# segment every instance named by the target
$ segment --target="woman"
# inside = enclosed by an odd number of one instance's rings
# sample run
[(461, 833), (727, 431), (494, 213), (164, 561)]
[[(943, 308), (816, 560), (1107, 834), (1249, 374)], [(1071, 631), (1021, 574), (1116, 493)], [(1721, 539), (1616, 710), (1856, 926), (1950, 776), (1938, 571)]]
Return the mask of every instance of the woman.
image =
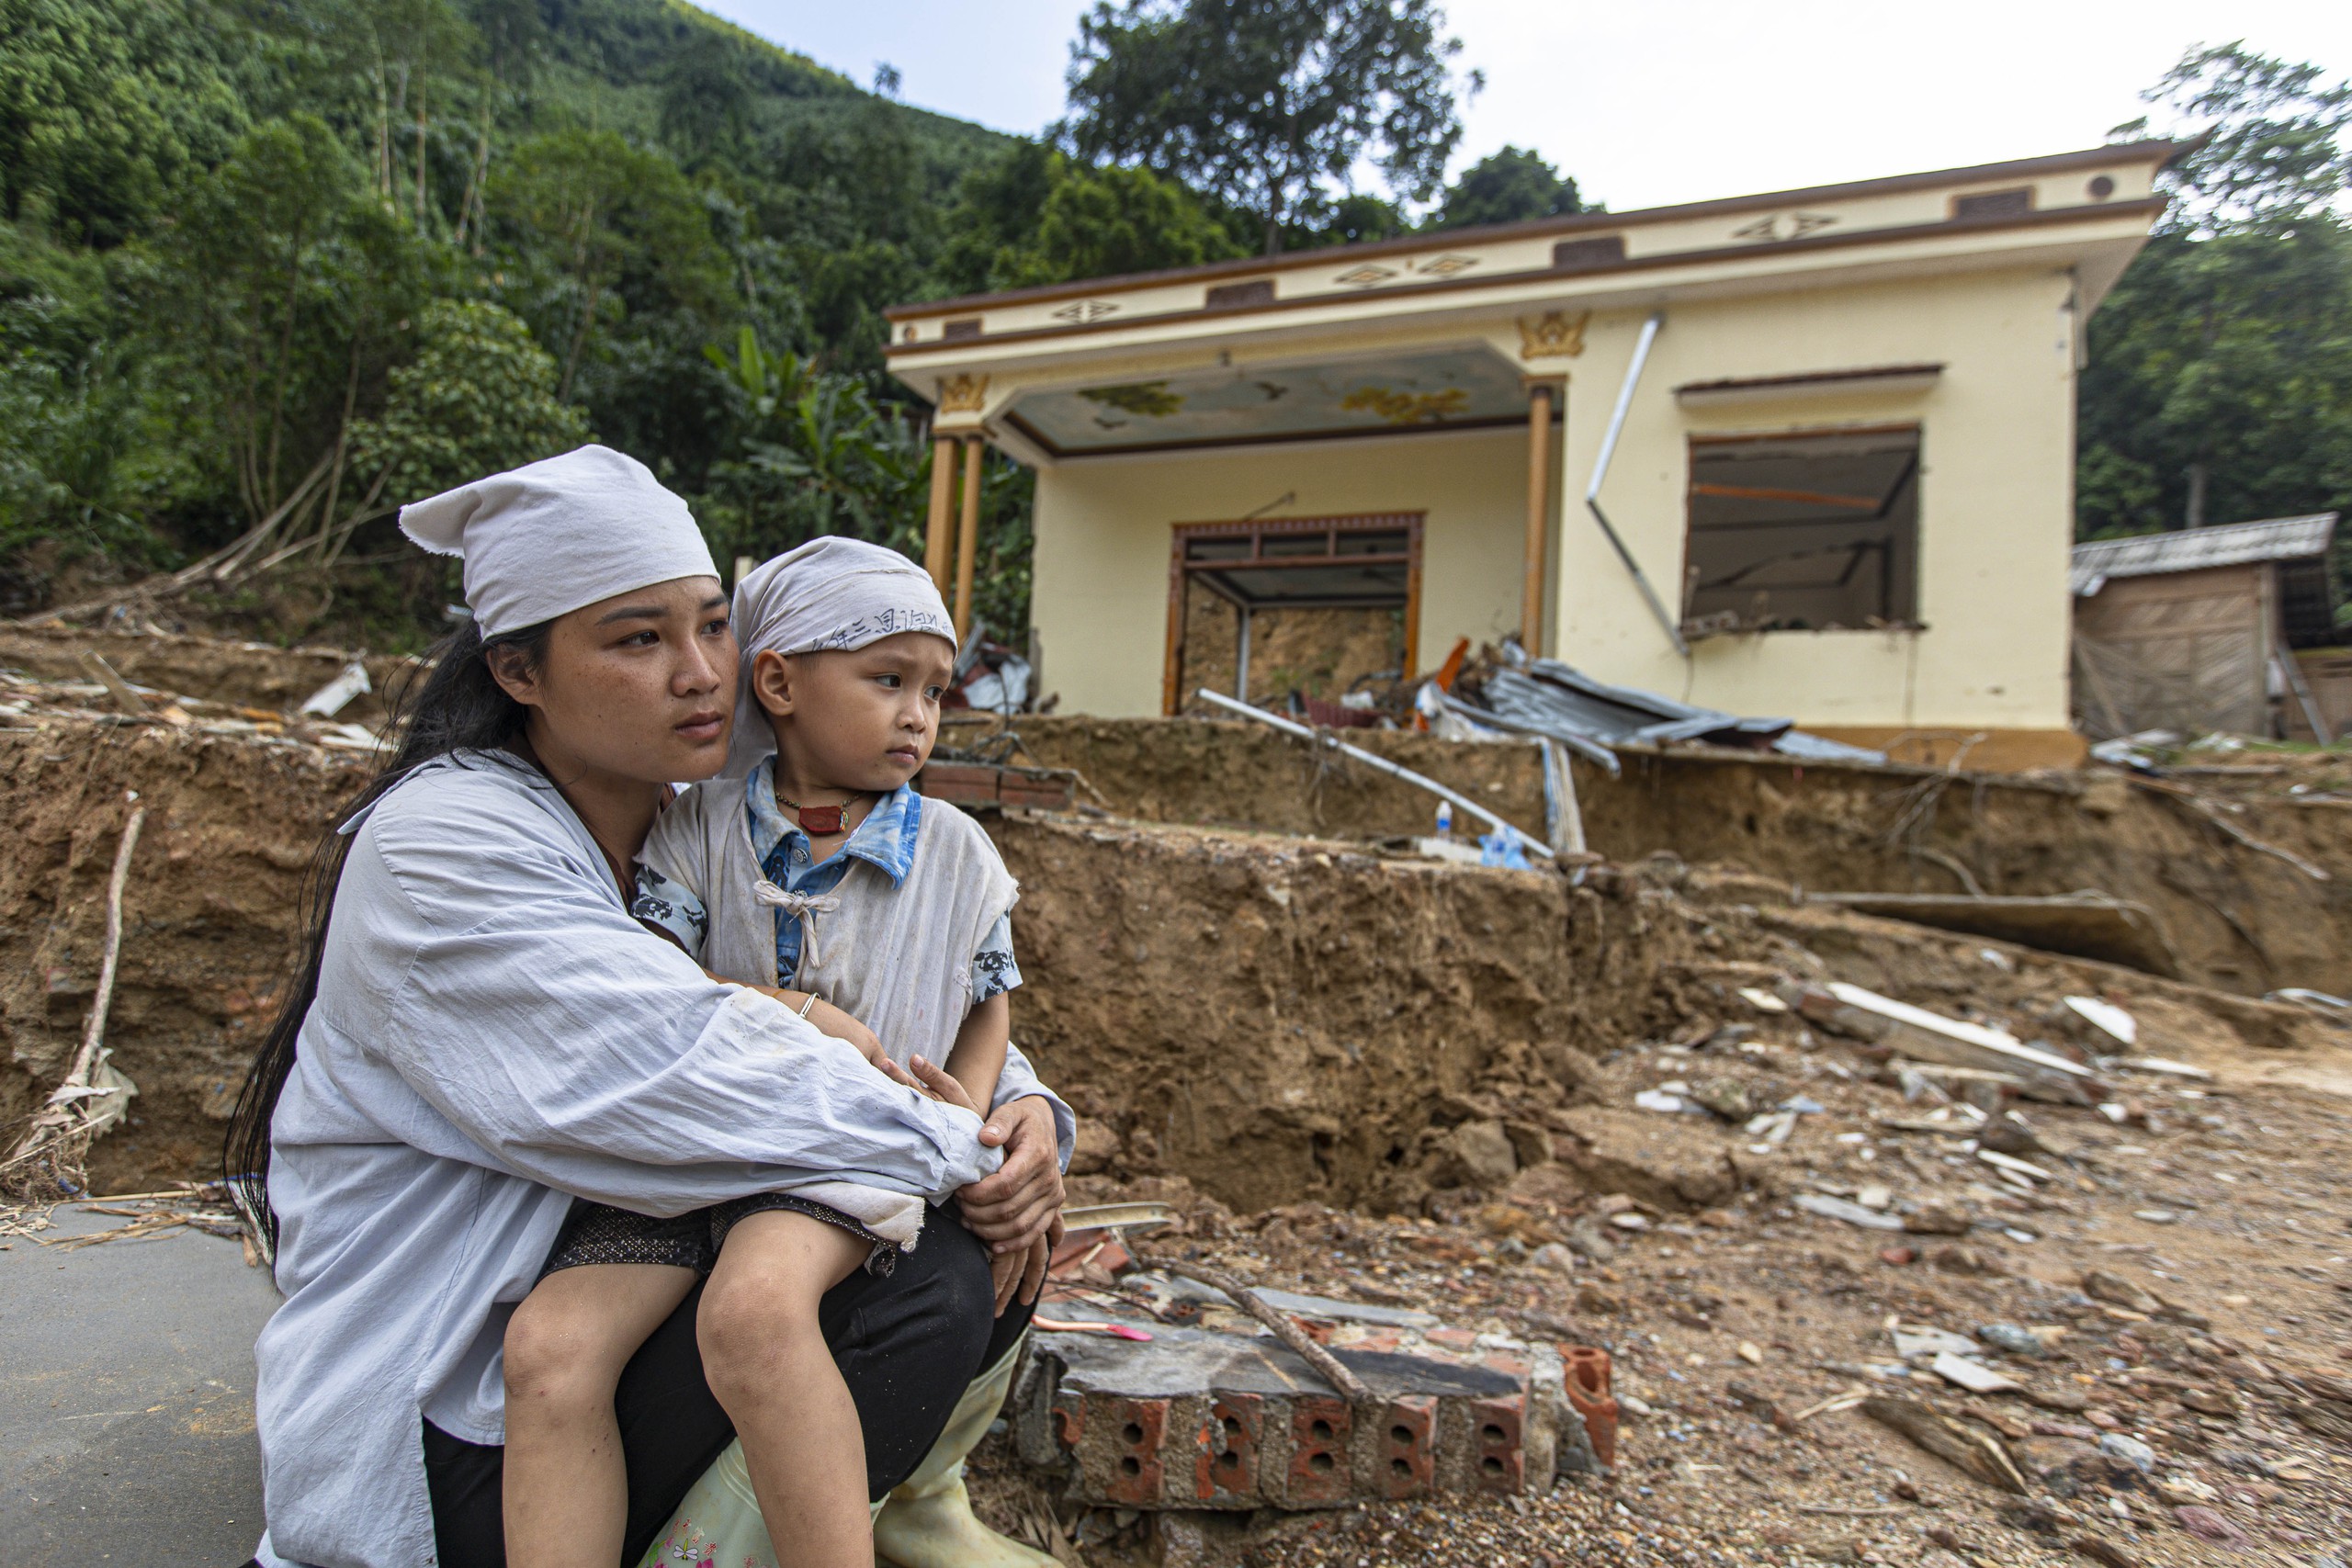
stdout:
[[(575, 1194), (650, 1213), (680, 1213), (820, 1169), (910, 1192), (957, 1188), (969, 1229), (944, 1223), (887, 1279), (857, 1274), (825, 1299), (826, 1333), (858, 1406), (876, 1498), (915, 1472), (977, 1371), (1001, 1362), (1026, 1312), (991, 1318), (986, 1246), (1035, 1249), (1050, 1230), (1073, 1124), (1015, 1053), (986, 1130), (883, 1077), (765, 994), (718, 984), (627, 915), (629, 867), (670, 783), (709, 776), (727, 755), (737, 657), (716, 571), (686, 507), (630, 458), (594, 446), (455, 491), (403, 513), (403, 528), (424, 547), (462, 556), (470, 620), (416, 697), (396, 758), (345, 816), (327, 861), (330, 907), (313, 932), (302, 982), (264, 1047), (232, 1129), (230, 1155), (257, 1223), (275, 1229), (281, 1306), (255, 1348), (267, 1525), (257, 1562), (461, 1567), (502, 1561), (496, 1449), (503, 1427), (498, 1351), (506, 1316), (533, 1283)], [(725, 1407), (790, 1399), (761, 1380), (754, 1334), (737, 1319), (697, 1353), (693, 1296), (631, 1365), (618, 1404), (629, 1476), (628, 1541), (639, 1552), (731, 1433)], [(930, 1535), (965, 1529), (959, 1483), (949, 1520), (925, 1519)]]

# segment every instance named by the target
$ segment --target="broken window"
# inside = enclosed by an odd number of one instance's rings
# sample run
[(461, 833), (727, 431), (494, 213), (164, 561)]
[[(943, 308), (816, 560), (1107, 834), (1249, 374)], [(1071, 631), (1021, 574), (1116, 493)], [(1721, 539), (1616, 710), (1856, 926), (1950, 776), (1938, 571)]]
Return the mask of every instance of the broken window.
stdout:
[(1194, 690), (1203, 686), (1260, 703), (1297, 694), (1335, 701), (1369, 676), (1408, 676), (1418, 631), (1421, 513), (1176, 525), (1173, 530), (1169, 635), (1163, 706), (1171, 715), (1188, 707)]
[(1907, 427), (1691, 440), (1684, 624), (1689, 637), (1736, 632), (1917, 626), (1919, 429)]

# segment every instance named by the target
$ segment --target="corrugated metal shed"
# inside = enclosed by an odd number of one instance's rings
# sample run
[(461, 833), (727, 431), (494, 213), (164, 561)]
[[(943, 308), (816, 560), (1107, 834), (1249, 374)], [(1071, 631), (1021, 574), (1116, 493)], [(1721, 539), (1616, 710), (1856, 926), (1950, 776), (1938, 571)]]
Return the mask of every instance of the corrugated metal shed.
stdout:
[(2108, 579), (2166, 574), (2209, 568), (2325, 556), (2331, 547), (2338, 513), (2306, 515), (2089, 542), (2073, 547), (2071, 577), (2072, 592), (2079, 598), (2096, 594)]

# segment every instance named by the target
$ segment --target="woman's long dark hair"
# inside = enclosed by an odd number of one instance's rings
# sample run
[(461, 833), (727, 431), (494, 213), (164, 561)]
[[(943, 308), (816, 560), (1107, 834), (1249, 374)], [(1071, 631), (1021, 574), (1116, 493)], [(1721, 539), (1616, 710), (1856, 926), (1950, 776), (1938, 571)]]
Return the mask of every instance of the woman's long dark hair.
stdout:
[(412, 671), (395, 692), (386, 733), (396, 738), (394, 754), (355, 801), (341, 813), (314, 852), (302, 884), (299, 913), (307, 931), (297, 977), (250, 1068), (223, 1141), (223, 1175), (233, 1201), (266, 1256), (274, 1260), (277, 1225), (266, 1191), (274, 1111), (296, 1058), (298, 1035), (318, 991), (333, 904), (351, 838), (342, 829), (423, 764), (453, 752), (506, 748), (522, 735), (527, 710), (499, 685), (489, 668), (491, 649), (514, 649), (525, 671), (537, 671), (544, 660), (551, 620), (487, 641), (470, 621), (435, 648), (424, 670)]

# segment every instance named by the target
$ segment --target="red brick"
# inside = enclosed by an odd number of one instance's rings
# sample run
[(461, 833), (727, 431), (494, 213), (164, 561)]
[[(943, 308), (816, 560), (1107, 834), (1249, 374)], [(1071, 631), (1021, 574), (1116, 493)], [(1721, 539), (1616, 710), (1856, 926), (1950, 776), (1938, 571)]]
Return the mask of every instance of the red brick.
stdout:
[(1476, 1482), (1482, 1490), (1506, 1494), (1519, 1494), (1524, 1487), (1524, 1460), (1522, 1443), (1524, 1395), (1513, 1394), (1504, 1398), (1472, 1402), (1470, 1409)]
[(1088, 1401), (1093, 1407), (1089, 1424), (1101, 1435), (1102, 1472), (1102, 1493), (1113, 1502), (1133, 1505), (1158, 1504), (1165, 1473), (1162, 1455), (1170, 1400), (1102, 1397)]
[(1393, 1500), (1422, 1496), (1432, 1487), (1435, 1470), (1435, 1438), (1438, 1401), (1432, 1394), (1402, 1398), (1390, 1402), (1382, 1415), (1382, 1428), (1377, 1445), (1375, 1483), (1382, 1496)]
[(1350, 1445), (1352, 1412), (1345, 1401), (1333, 1397), (1300, 1395), (1292, 1401), (1292, 1451), (1286, 1470), (1283, 1500), (1286, 1506), (1298, 1507), (1331, 1505), (1344, 1500), (1351, 1491)]
[(1263, 1403), (1259, 1395), (1236, 1393), (1214, 1399), (1202, 1430), (1196, 1467), (1196, 1498), (1204, 1503), (1256, 1496), (1259, 1485), (1259, 1463)]

